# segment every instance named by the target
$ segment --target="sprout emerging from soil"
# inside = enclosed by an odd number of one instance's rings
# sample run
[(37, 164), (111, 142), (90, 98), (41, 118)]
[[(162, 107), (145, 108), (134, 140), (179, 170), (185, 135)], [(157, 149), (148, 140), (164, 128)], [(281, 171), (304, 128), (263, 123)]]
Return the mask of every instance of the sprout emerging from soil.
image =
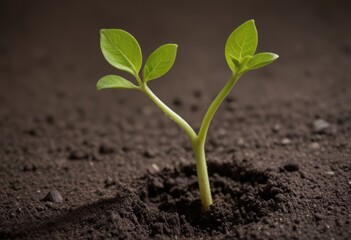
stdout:
[(197, 171), (201, 201), (203, 209), (207, 210), (212, 203), (212, 199), (205, 156), (205, 143), (208, 130), (213, 117), (220, 105), (229, 93), (241, 76), (248, 71), (256, 69), (267, 65), (273, 62), (278, 58), (277, 54), (266, 52), (255, 54), (258, 43), (258, 36), (254, 20), (249, 20), (241, 25), (230, 34), (225, 46), (225, 57), (231, 71), (231, 75), (228, 81), (209, 107), (204, 117), (198, 133), (181, 117), (160, 100), (148, 87), (148, 82), (164, 75), (170, 70), (175, 60), (178, 45), (174, 44), (166, 44), (159, 47), (148, 57), (142, 70), (142, 78), (139, 74), (142, 66), (142, 54), (141, 49), (137, 41), (132, 35), (125, 31), (120, 29), (102, 29), (100, 32), (100, 42), (102, 52), (105, 58), (111, 65), (120, 70), (127, 72), (136, 78), (137, 85), (120, 76), (112, 75), (108, 75), (101, 78), (97, 83), (97, 89), (121, 88), (138, 90), (145, 94), (162, 111), (183, 129), (188, 136), (191, 142), (196, 161)]

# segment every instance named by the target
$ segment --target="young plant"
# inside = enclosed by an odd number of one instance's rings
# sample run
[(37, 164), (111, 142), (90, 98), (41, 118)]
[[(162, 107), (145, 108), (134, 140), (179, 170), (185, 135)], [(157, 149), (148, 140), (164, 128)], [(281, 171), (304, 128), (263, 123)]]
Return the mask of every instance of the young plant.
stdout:
[(120, 70), (128, 72), (136, 78), (137, 85), (120, 76), (112, 75), (108, 75), (101, 78), (97, 83), (97, 89), (121, 88), (138, 90), (145, 94), (162, 111), (183, 129), (189, 138), (191, 142), (196, 161), (197, 174), (198, 178), (201, 202), (204, 210), (207, 210), (212, 203), (212, 199), (205, 156), (205, 143), (208, 130), (212, 119), (220, 105), (229, 93), (241, 76), (248, 71), (256, 69), (267, 65), (273, 62), (278, 58), (277, 54), (266, 52), (255, 54), (258, 42), (258, 36), (254, 20), (249, 20), (241, 25), (230, 34), (225, 46), (225, 58), (231, 71), (231, 75), (228, 81), (209, 107), (204, 117), (198, 133), (197, 134), (187, 122), (164, 103), (152, 92), (148, 86), (149, 81), (156, 79), (161, 77), (169, 71), (174, 63), (178, 46), (175, 44), (166, 44), (159, 47), (148, 57), (142, 70), (142, 78), (139, 74), (142, 66), (142, 54), (141, 49), (137, 41), (132, 35), (125, 31), (120, 29), (102, 29), (100, 32), (100, 42), (102, 52), (105, 58), (111, 65)]

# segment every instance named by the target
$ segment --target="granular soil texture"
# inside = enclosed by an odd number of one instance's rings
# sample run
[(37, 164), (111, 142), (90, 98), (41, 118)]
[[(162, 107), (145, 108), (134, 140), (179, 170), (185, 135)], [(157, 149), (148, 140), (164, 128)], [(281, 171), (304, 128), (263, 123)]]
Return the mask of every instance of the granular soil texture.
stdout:
[[(216, 4), (192, 1), (165, 4), (162, 0), (152, 4), (129, 2), (121, 4), (115, 1), (103, 1), (105, 3), (61, 1), (57, 4), (35, 1), (11, 1), (0, 5), (2, 35), (0, 42), (0, 239), (351, 239), (351, 148), (350, 141), (351, 119), (351, 85), (350, 78), (351, 44), (349, 3), (345, 1), (295, 1), (289, 4), (276, 1), (235, 3), (231, 1), (221, 1)], [(105, 74), (116, 73), (104, 60), (100, 52), (98, 34), (101, 28), (124, 28), (135, 35), (145, 52), (144, 57), (162, 43), (173, 42), (179, 43), (177, 59), (173, 69), (162, 79), (153, 81), (150, 86), (163, 100), (198, 130), (203, 114), (230, 74), (223, 56), (223, 46), (230, 31), (249, 18), (255, 18), (260, 36), (259, 51), (269, 50), (280, 54), (280, 59), (269, 67), (244, 75), (220, 108), (211, 126), (206, 147), (206, 152), (214, 203), (206, 213), (201, 211), (195, 167), (191, 146), (185, 134), (140, 93), (128, 90), (96, 92), (95, 87), (96, 80)], [(128, 9), (135, 9), (132, 16)]]

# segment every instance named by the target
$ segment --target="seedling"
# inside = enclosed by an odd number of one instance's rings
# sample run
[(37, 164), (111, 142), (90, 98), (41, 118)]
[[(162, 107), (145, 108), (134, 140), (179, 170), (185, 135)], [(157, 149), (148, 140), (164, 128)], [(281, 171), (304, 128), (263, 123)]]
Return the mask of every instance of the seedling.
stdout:
[(164, 103), (152, 92), (148, 86), (150, 81), (161, 77), (167, 73), (171, 68), (175, 60), (178, 45), (174, 44), (166, 44), (159, 47), (150, 55), (146, 61), (142, 71), (142, 78), (139, 74), (142, 66), (142, 54), (141, 49), (137, 41), (132, 35), (125, 31), (120, 29), (102, 29), (100, 32), (100, 41), (102, 53), (107, 61), (113, 66), (118, 69), (129, 73), (136, 79), (137, 85), (120, 76), (112, 75), (108, 75), (101, 78), (97, 83), (97, 89), (120, 88), (138, 90), (145, 94), (162, 111), (183, 129), (189, 138), (191, 142), (196, 162), (197, 173), (199, 185), (201, 203), (204, 210), (207, 210), (212, 203), (212, 199), (205, 156), (205, 143), (208, 130), (212, 119), (220, 105), (229, 93), (241, 76), (248, 71), (256, 69), (267, 65), (273, 62), (278, 58), (277, 54), (266, 52), (255, 54), (258, 42), (258, 36), (254, 20), (249, 20), (241, 25), (230, 34), (225, 46), (225, 59), (231, 71), (231, 75), (228, 81), (209, 107), (204, 117), (198, 133), (181, 117)]

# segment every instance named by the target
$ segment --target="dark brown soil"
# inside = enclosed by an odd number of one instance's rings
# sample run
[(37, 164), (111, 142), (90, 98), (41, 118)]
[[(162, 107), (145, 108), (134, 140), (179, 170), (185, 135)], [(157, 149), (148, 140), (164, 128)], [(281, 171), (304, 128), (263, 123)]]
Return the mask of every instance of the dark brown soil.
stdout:
[[(214, 4), (190, 1), (183, 2), (146, 1), (122, 3), (116, 1), (84, 2), (62, 1), (55, 3), (43, 1), (3, 1), (0, 5), (0, 202), (0, 239), (272, 239), (351, 239), (351, 233), (351, 78), (350, 64), (351, 60), (350, 5), (347, 1), (295, 1), (291, 3), (276, 1), (235, 3), (231, 1), (218, 1)], [(197, 129), (210, 102), (230, 75), (223, 56), (223, 46), (230, 31), (248, 18), (255, 18), (260, 36), (259, 51), (269, 50), (280, 54), (280, 59), (273, 65), (243, 77), (218, 112), (211, 126), (206, 147), (214, 203), (206, 214), (201, 211), (194, 162), (190, 145), (184, 133), (141, 94), (133, 91), (95, 91), (95, 81), (105, 74), (118, 73), (105, 62), (100, 52), (98, 34), (100, 28), (123, 28), (135, 35), (144, 50), (144, 58), (161, 43), (174, 42), (180, 45), (175, 67), (163, 78), (149, 84), (162, 99)]]

